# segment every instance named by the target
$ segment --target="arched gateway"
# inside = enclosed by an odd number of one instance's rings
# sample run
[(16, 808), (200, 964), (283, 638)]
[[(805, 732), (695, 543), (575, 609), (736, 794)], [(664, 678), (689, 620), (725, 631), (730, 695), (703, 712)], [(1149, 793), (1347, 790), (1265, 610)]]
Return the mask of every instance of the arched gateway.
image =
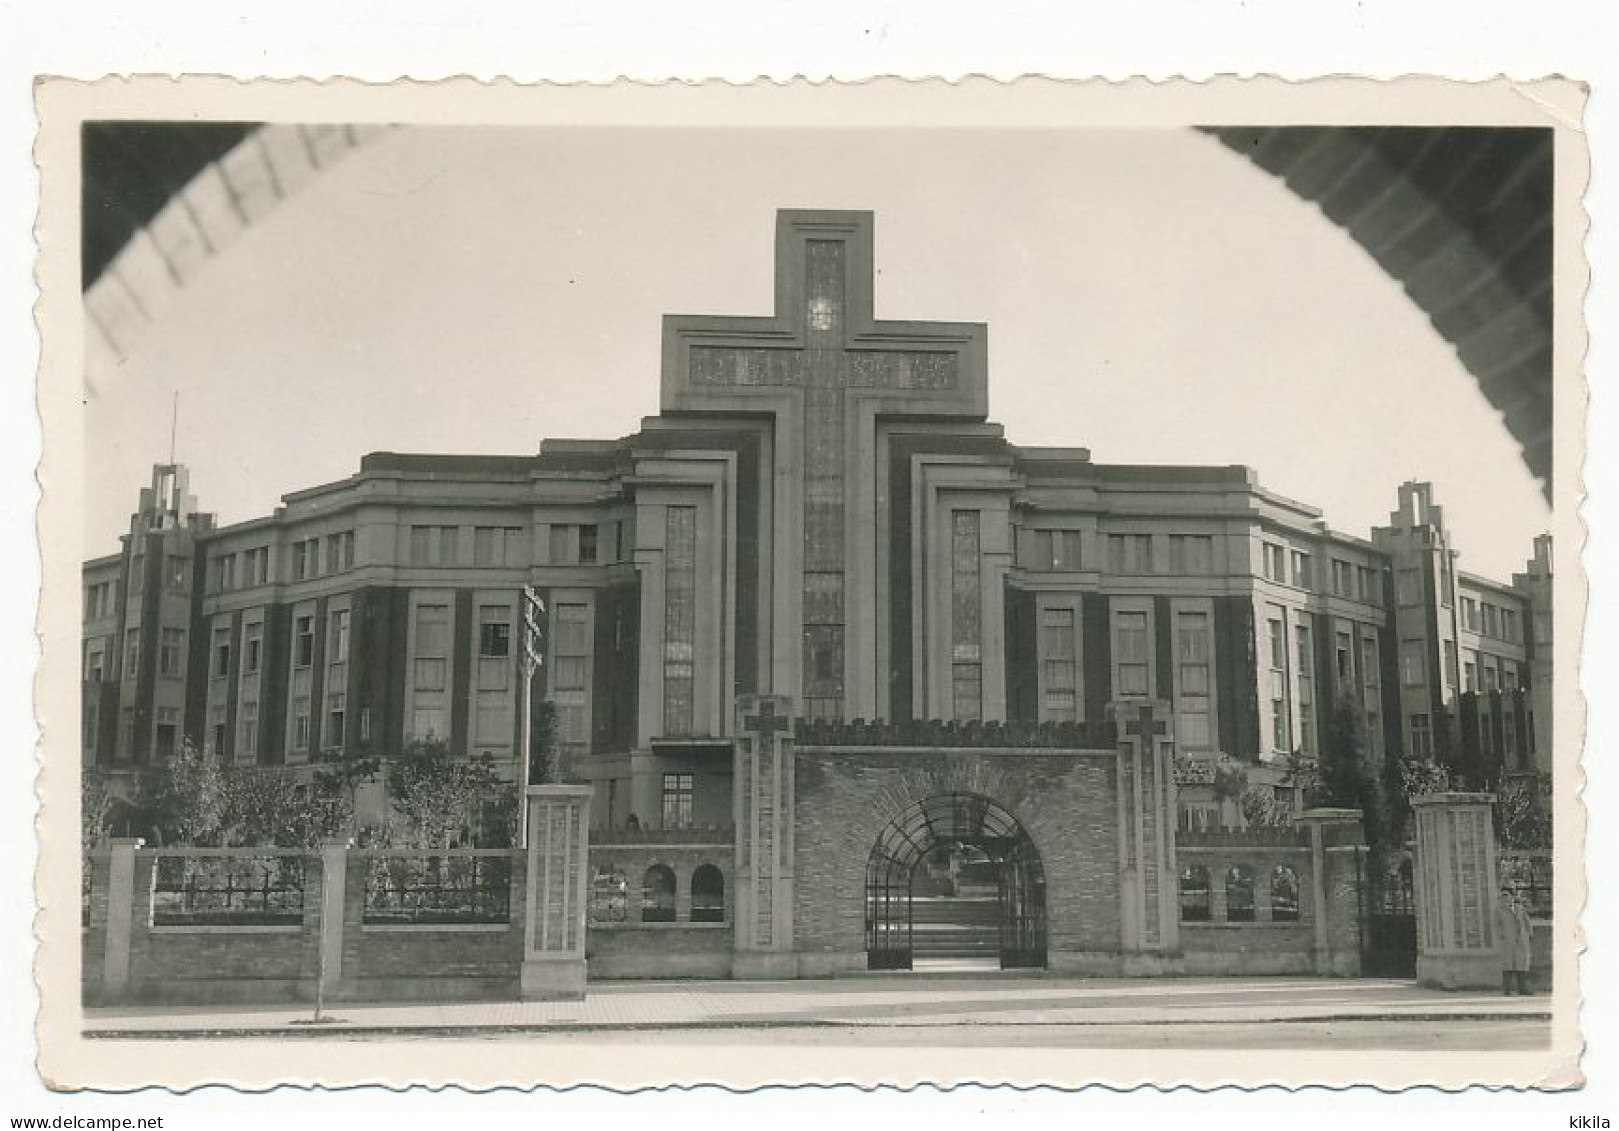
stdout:
[(1043, 968), (1046, 963), (1046, 896), (1044, 870), (1037, 847), (1015, 817), (988, 798), (969, 792), (935, 795), (913, 805), (882, 830), (871, 852), (866, 877), (866, 941), (868, 968), (876, 970), (910, 970), (919, 960), (995, 960), (1001, 968)]

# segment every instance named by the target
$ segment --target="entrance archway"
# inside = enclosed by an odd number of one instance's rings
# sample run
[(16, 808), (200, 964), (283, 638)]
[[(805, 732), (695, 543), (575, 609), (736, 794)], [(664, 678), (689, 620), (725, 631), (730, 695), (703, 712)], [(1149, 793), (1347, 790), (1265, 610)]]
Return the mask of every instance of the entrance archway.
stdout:
[(911, 806), (880, 833), (868, 861), (866, 891), (866, 948), (870, 970), (911, 970), (920, 962), (980, 962), (1005, 968), (1043, 968), (1046, 963), (1045, 881), (1042, 862), (1032, 839), (1013, 816), (987, 797), (962, 792), (936, 795)]

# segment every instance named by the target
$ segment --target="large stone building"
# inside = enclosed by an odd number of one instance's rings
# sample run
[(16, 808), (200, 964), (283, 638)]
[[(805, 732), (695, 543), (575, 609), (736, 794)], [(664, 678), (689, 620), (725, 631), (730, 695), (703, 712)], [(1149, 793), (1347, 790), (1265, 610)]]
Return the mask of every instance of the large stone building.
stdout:
[(233, 763), (300, 768), (436, 737), (457, 754), (485, 753), (520, 777), (522, 587), (538, 587), (548, 608), (537, 693), (555, 705), (571, 772), (593, 784), (594, 849), (655, 867), (672, 853), (712, 856), (713, 879), (676, 879), (670, 915), (700, 922), (713, 886), (734, 891), (735, 950), (769, 972), (791, 953), (802, 972), (881, 960), (888, 923), (871, 902), (943, 843), (970, 873), (974, 855), (1025, 861), (1002, 907), (1038, 899), (1038, 961), (1087, 969), (1096, 955), (1174, 949), (1174, 835), (1240, 824), (1234, 806), (1214, 800), (1207, 767), (1226, 754), (1292, 801), (1282, 772), (1291, 753), (1317, 754), (1337, 702), (1361, 712), (1372, 756), (1432, 757), (1483, 783), (1550, 765), (1550, 539), (1538, 539), (1527, 571), (1504, 584), (1463, 572), (1428, 484), (1400, 485), (1389, 523), (1362, 539), (1331, 531), (1318, 510), (1266, 490), (1248, 468), (1095, 464), (1085, 449), (1020, 449), (988, 420), (985, 326), (876, 320), (872, 306), (873, 230), (870, 213), (784, 211), (776, 229), (776, 313), (769, 317), (667, 317), (659, 414), (618, 441), (546, 441), (537, 454), (502, 457), (372, 453), (350, 479), (290, 493), (272, 516), (222, 527), (196, 509), (183, 467), (158, 466), (118, 553), (84, 565), (84, 761), (115, 774), (160, 760), (186, 740)]

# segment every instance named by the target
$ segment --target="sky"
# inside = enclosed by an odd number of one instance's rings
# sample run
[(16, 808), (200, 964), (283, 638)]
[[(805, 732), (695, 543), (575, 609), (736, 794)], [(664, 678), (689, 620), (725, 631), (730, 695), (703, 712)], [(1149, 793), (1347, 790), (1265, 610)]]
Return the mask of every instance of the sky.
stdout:
[(1270, 175), (1196, 131), (680, 130), (407, 127), (392, 131), (322, 174), (224, 250), (144, 335), (121, 365), (86, 389), (86, 553), (112, 553), (153, 464), (167, 456), (172, 394), (180, 393), (176, 448), (201, 507), (228, 523), (269, 514), (282, 494), (352, 475), (369, 450), (525, 454), (547, 437), (618, 437), (657, 412), (661, 315), (771, 313), (774, 217), (777, 208), (857, 208), (875, 212), (877, 317), (988, 323), (990, 415), (1017, 445), (1087, 446), (1097, 462), (1249, 464), (1269, 489), (1321, 508), (1333, 529), (1362, 537), (1387, 518), (1402, 480), (1431, 479), (1466, 570), (1507, 580), (1551, 515), (1508, 434), (1446, 342), (1359, 245)]

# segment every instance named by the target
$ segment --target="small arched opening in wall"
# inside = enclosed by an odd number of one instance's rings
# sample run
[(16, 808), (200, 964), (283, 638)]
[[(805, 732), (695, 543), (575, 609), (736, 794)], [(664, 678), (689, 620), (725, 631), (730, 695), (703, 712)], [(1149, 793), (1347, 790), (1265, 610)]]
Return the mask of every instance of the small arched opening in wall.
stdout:
[(1044, 968), (1047, 949), (1045, 876), (1039, 851), (1025, 829), (1009, 812), (985, 796), (969, 793), (944, 793), (913, 804), (882, 829), (868, 859), (865, 908), (867, 963), (871, 970), (897, 970), (956, 968)]

